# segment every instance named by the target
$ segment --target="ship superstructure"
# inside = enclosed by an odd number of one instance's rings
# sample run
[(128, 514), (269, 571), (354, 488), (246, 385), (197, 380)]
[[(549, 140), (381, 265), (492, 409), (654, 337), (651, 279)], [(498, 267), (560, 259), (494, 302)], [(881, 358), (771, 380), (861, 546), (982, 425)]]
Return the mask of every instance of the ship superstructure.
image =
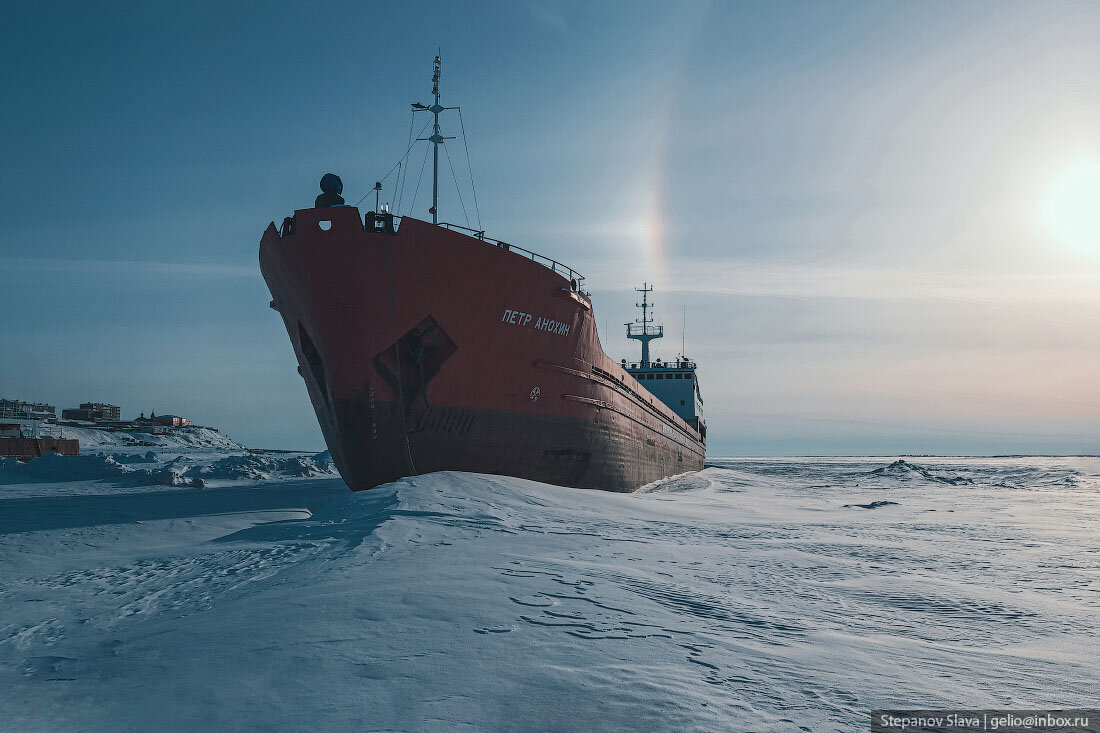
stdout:
[(591, 298), (579, 273), (555, 260), (473, 230), (438, 221), (438, 147), (446, 140), (439, 128), (440, 90), (441, 62), (436, 58), (433, 79), (434, 105), (413, 107), (433, 114), (433, 135), (425, 139), (436, 147), (431, 223), (394, 215), (379, 204), (365, 215), (342, 203), (340, 178), (326, 176), (316, 205), (267, 228), (260, 245), (260, 267), (292, 343), (305, 384), (336, 466), (351, 489), (365, 489), (406, 476), (443, 469), (517, 476), (567, 486), (627, 491), (661, 478), (702, 468), (705, 452), (705, 424), (676, 388), (695, 383), (694, 367), (651, 364), (628, 366), (605, 355), (598, 337)]
[(648, 312), (655, 305), (648, 301), (648, 295), (654, 289), (646, 283), (635, 291), (642, 293), (642, 302), (635, 305), (642, 310), (642, 317), (634, 322), (626, 324), (626, 338), (641, 341), (642, 359), (636, 362), (621, 361), (621, 365), (650, 392), (676, 413), (680, 417), (700, 432), (705, 440), (706, 425), (703, 419), (703, 403), (694, 361), (680, 353), (674, 361), (650, 360), (650, 341), (664, 337), (663, 325), (651, 325), (655, 319)]

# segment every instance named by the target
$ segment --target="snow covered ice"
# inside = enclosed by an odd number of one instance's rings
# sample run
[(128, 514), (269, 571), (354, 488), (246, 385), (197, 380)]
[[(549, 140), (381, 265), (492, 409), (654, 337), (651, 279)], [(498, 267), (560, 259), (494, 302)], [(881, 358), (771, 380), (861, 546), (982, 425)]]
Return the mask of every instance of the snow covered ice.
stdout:
[[(914, 459), (715, 459), (704, 472), (660, 482), (632, 495), (568, 489), (497, 476), (443, 473), (411, 478), (356, 495), (347, 491), (325, 455), (252, 455), (229, 446), (189, 449), (104, 447), (99, 462), (68, 475), (52, 464), (0, 467), (0, 728), (23, 731), (238, 730), (863, 730), (874, 707), (1083, 707), (1096, 704), (1100, 569), (1100, 458)], [(180, 480), (161, 486), (153, 478), (167, 473)]]

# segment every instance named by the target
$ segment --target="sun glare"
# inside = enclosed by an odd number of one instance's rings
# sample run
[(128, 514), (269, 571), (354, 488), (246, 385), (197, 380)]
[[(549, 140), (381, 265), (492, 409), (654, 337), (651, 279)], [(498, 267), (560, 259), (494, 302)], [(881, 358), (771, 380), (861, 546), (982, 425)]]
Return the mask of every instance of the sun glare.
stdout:
[(1047, 232), (1061, 244), (1100, 255), (1100, 158), (1078, 162), (1063, 169), (1049, 184), (1042, 206), (1042, 219)]

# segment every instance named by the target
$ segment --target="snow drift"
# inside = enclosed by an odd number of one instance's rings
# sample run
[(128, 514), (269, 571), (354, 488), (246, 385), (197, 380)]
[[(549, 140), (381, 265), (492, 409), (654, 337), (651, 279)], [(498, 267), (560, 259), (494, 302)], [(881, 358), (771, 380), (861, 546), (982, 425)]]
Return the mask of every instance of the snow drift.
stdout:
[[(113, 480), (33, 485), (34, 494), (0, 498), (0, 719), (14, 731), (354, 730), (861, 730), (873, 707), (1086, 707), (1094, 702), (1099, 612), (1094, 595), (1100, 548), (1100, 459), (921, 459), (918, 467), (932, 476), (970, 478), (966, 485), (928, 479), (920, 470), (875, 473), (890, 462), (877, 459), (712, 460), (707, 470), (629, 495), (568, 489), (503, 477), (453, 473), (425, 475), (352, 495), (337, 477), (287, 476), (324, 457), (222, 456), (175, 462), (198, 475), (248, 475), (250, 479), (215, 488), (112, 492)], [(102, 458), (113, 472), (161, 466)]]
[(138, 432), (120, 431), (111, 431), (87, 427), (61, 427), (59, 433), (68, 439), (73, 438), (79, 440), (82, 453), (90, 453), (128, 448), (148, 447), (165, 450), (173, 449), (180, 450), (212, 449), (216, 450), (241, 451), (244, 447), (215, 429), (203, 427), (189, 427), (172, 429), (168, 434), (158, 435)]
[(178, 455), (169, 459), (162, 458), (156, 453), (150, 451), (143, 454), (95, 454), (64, 457), (53, 452), (23, 464), (14, 458), (0, 459), (0, 486), (13, 484), (80, 481), (108, 481), (127, 486), (189, 486), (201, 488), (211, 481), (234, 482), (247, 481), (254, 482), (286, 477), (335, 476), (335, 467), (327, 451), (314, 455), (266, 455), (236, 454), (223, 457)]

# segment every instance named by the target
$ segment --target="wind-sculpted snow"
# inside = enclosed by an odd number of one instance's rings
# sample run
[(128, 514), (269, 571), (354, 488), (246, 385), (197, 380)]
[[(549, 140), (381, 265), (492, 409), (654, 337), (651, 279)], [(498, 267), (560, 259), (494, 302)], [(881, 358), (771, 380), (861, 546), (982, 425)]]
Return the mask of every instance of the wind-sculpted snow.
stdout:
[(322, 475), (332, 475), (336, 472), (328, 451), (311, 456), (235, 455), (220, 459), (209, 465), (189, 469), (182, 475), (192, 478), (236, 480), (242, 479), (263, 480), (282, 475), (301, 477), (312, 477)]
[(935, 475), (927, 469), (918, 465), (914, 465), (900, 458), (887, 466), (875, 469), (869, 472), (873, 475), (907, 480), (912, 479), (921, 479), (955, 485), (974, 484), (973, 479), (963, 476), (948, 477)]
[(230, 455), (201, 453), (167, 456), (148, 451), (143, 454), (102, 454), (62, 456), (52, 452), (23, 464), (15, 459), (0, 459), (0, 486), (17, 484), (86, 481), (103, 480), (122, 486), (204, 487), (211, 482), (253, 482), (285, 477), (333, 476), (337, 472), (327, 451), (316, 455), (274, 454), (257, 455), (244, 453)]
[(845, 504), (843, 508), (875, 509), (888, 506), (897, 506), (899, 502), (895, 502), (886, 500), (877, 500), (879, 501), (874, 501), (864, 504)]
[(245, 450), (243, 446), (216, 430), (204, 427), (173, 428), (166, 434), (155, 434), (117, 430), (107, 430), (88, 427), (75, 427), (63, 426), (53, 428), (51, 432), (67, 439), (75, 439), (79, 441), (82, 453), (91, 453), (103, 451), (112, 451), (130, 447), (134, 448), (151, 447), (161, 450), (219, 450), (236, 451)]
[[(495, 476), (440, 472), (351, 495), (337, 477), (309, 477), (327, 456), (240, 455), (174, 461), (182, 477), (210, 479), (206, 489), (157, 487), (119, 493), (116, 479), (81, 483), (83, 493), (46, 483), (0, 501), (0, 686), (0, 719), (13, 730), (573, 730), (862, 731), (870, 707), (1074, 707), (1094, 704), (1100, 565), (1100, 459), (714, 459), (704, 471), (659, 482), (632, 496), (568, 489)], [(114, 470), (166, 468), (159, 453), (155, 464), (110, 457)]]

